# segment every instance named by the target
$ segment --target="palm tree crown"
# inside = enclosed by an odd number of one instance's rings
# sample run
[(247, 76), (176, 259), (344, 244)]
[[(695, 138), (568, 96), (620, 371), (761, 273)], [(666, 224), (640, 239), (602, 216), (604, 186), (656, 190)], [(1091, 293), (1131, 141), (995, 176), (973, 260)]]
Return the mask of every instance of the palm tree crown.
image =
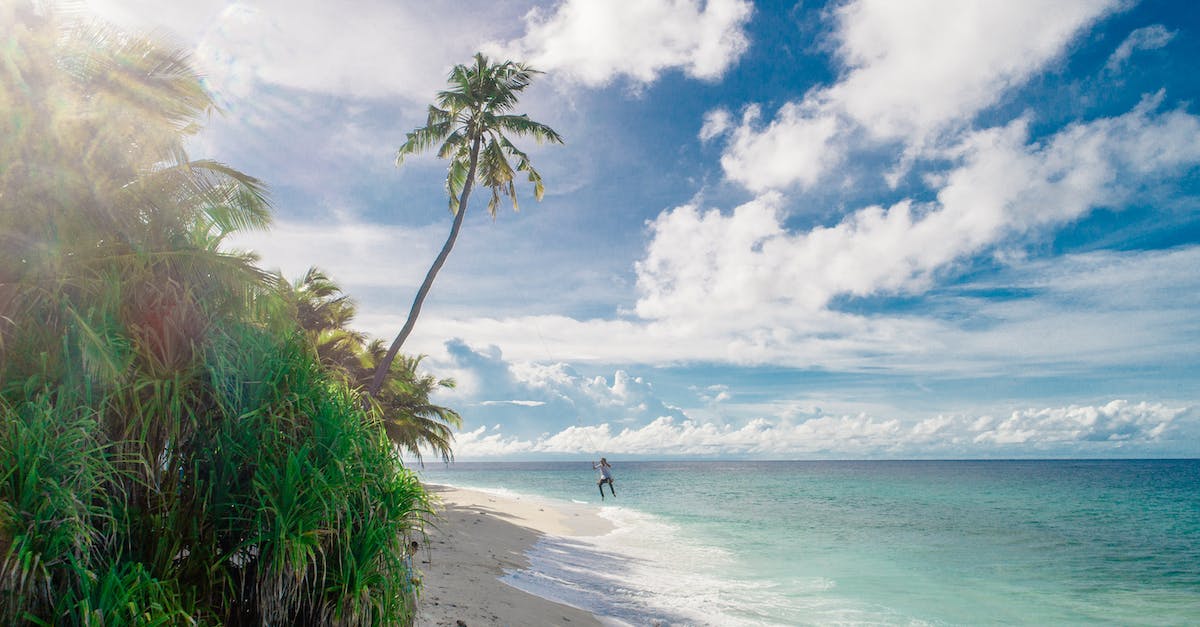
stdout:
[(378, 393), (397, 353), (411, 332), (434, 279), (446, 260), (458, 236), (472, 186), (476, 182), (492, 191), (488, 211), (494, 219), (503, 194), (508, 197), (517, 211), (518, 205), (514, 180), (517, 172), (524, 172), (534, 187), (535, 198), (541, 201), (544, 191), (541, 176), (532, 165), (527, 154), (516, 147), (507, 136), (531, 136), (538, 142), (564, 143), (561, 136), (548, 126), (531, 120), (525, 114), (512, 114), (521, 93), (529, 86), (536, 71), (523, 64), (510, 61), (494, 63), (481, 53), (477, 53), (472, 64), (455, 66), (448, 76), (449, 88), (437, 94), (437, 104), (429, 107), (426, 125), (409, 132), (397, 155), (397, 165), (401, 165), (405, 157), (438, 146), (438, 157), (450, 160), (446, 182), (450, 210), (455, 216), (448, 239), (430, 269), (414, 301), (406, 323), (379, 364), (368, 392), (373, 396)]
[[(437, 157), (451, 160), (446, 182), (450, 212), (457, 214), (473, 166), (476, 181), (493, 191), (487, 210), (495, 218), (501, 194), (510, 197), (515, 211), (518, 207), (514, 179), (516, 171), (527, 172), (529, 182), (534, 184), (535, 197), (540, 201), (545, 193), (541, 177), (533, 167), (527, 154), (516, 147), (505, 134), (534, 137), (538, 142), (563, 143), (561, 136), (548, 126), (531, 120), (527, 116), (508, 113), (516, 106), (520, 92), (528, 87), (537, 71), (516, 62), (491, 63), (482, 53), (477, 53), (472, 66), (458, 65), (452, 70), (448, 80), (452, 88), (437, 93), (437, 106), (429, 106), (426, 125), (408, 133), (405, 142), (398, 150), (397, 165), (401, 165), (406, 156), (422, 152), (440, 143)], [(515, 171), (508, 158), (516, 160)]]

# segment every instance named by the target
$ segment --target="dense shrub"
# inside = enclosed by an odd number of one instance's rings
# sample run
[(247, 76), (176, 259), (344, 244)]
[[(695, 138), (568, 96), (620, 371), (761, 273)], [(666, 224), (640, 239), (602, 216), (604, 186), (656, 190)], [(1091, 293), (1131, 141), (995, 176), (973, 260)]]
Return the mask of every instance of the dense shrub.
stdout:
[[(403, 468), (381, 428), (362, 412), (359, 397), (323, 372), (297, 335), (282, 335), (249, 325), (237, 325), (212, 334), (189, 376), (148, 377), (136, 369), (122, 385), (106, 385), (82, 370), (55, 384), (8, 393), (0, 412), (0, 622), (114, 623), (137, 622), (390, 624), (407, 621), (412, 611), (404, 546), (427, 502), (415, 475)], [(117, 423), (129, 432), (114, 438)]]
[(413, 593), (404, 553), (406, 537), (418, 529), (427, 498), (413, 474), (404, 468), (371, 404), (321, 364), (276, 279), (258, 270), (248, 257), (222, 252), (218, 245), (231, 231), (266, 227), (270, 215), (261, 183), (221, 163), (189, 160), (183, 145), (213, 106), (186, 57), (151, 41), (64, 18), (42, 3), (16, 1), (0, 8), (0, 232), (0, 624), (396, 624), (411, 620)]

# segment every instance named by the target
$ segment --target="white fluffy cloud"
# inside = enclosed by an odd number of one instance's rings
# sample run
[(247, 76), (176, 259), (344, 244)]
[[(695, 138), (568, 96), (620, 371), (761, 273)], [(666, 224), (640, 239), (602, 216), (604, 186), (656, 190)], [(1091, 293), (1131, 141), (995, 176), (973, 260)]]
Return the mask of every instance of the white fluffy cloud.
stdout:
[[(824, 114), (819, 107), (810, 102), (784, 104), (766, 128), (759, 128), (758, 122), (761, 117), (761, 108), (753, 104), (744, 111), (740, 125), (734, 129), (721, 159), (721, 164), (727, 176), (751, 190), (760, 192), (793, 184), (810, 187), (841, 162), (844, 156), (839, 148), (832, 144), (842, 124), (837, 116)], [(709, 137), (715, 135), (715, 129), (709, 128)]]
[(752, 420), (738, 428), (664, 416), (637, 427), (616, 428), (608, 424), (585, 427), (574, 426), (533, 439), (506, 435), (500, 430), (481, 427), (458, 434), (455, 447), (457, 457), (464, 460), (539, 453), (580, 454), (602, 451), (610, 455), (743, 456), (765, 458), (862, 455), (880, 457), (957, 454), (974, 457), (1006, 456), (1017, 450), (1023, 455), (1088, 455), (1109, 456), (1186, 450), (1200, 423), (1200, 414), (1195, 407), (1181, 408), (1154, 403), (1114, 400), (1103, 405), (1020, 409), (1003, 416), (979, 415), (936, 416), (914, 422), (864, 415), (826, 415), (819, 412), (795, 418)]
[(507, 29), (513, 5), (480, 4), (464, 11), (458, 5), (439, 7), (439, 3), (375, 0), (345, 4), (308, 0), (261, 0), (253, 3), (206, 0), (184, 3), (165, 3), (153, 0), (87, 0), (95, 11), (120, 24), (137, 28), (163, 25), (186, 44), (195, 46), (197, 60), (219, 98), (235, 100), (246, 97), (262, 84), (344, 96), (374, 98), (405, 98), (418, 103), (428, 101), (444, 83), (445, 73), (453, 64), (465, 62), (484, 40), (510, 36)]
[(588, 86), (602, 86), (619, 77), (626, 77), (638, 83), (651, 83), (665, 70), (678, 69), (695, 78), (710, 80), (719, 78), (747, 49), (748, 41), (743, 29), (752, 11), (750, 3), (743, 0), (647, 0), (629, 3), (596, 2), (589, 0), (564, 0), (551, 11), (534, 8), (526, 17), (526, 32), (523, 37), (497, 48), (512, 58), (520, 58), (545, 71), (556, 72)]
[(1113, 72), (1119, 70), (1134, 52), (1140, 50), (1151, 50), (1165, 47), (1177, 34), (1173, 31), (1168, 31), (1163, 25), (1154, 25), (1146, 27), (1139, 28), (1131, 32), (1112, 54), (1106, 64), (1106, 68)]
[(1126, 442), (1158, 439), (1184, 411), (1143, 403), (1131, 405), (1123, 401), (1114, 401), (1102, 407), (1072, 407), (1017, 411), (1002, 419), (983, 418), (971, 425), (978, 427), (973, 440), (978, 443), (1015, 444), (1028, 444), (1070, 442)]
[(993, 2), (986, 0), (927, 0), (899, 3), (882, 0), (864, 0), (843, 5), (838, 12), (839, 56), (849, 71), (823, 95), (876, 137), (889, 139), (928, 135), (946, 126), (965, 123), (978, 111), (994, 103), (1009, 88), (1022, 83), (1065, 51), (1067, 44), (1095, 19), (1120, 5), (1116, 0), (1088, 0), (1048, 4), (1039, 0)]
[(733, 396), (728, 385), (722, 384), (707, 385), (703, 390), (694, 389), (697, 393), (700, 400), (709, 404), (716, 404), (725, 402), (731, 400)]
[(727, 213), (687, 205), (661, 214), (650, 226), (651, 238), (645, 258), (637, 266), (640, 297), (635, 310), (643, 319), (710, 325), (721, 319), (744, 327), (797, 328), (793, 320), (818, 314), (834, 297), (920, 292), (952, 264), (986, 251), (1013, 236), (1036, 234), (1076, 220), (1098, 206), (1122, 206), (1136, 187), (1200, 162), (1200, 119), (1179, 110), (1156, 114), (1156, 99), (1148, 99), (1128, 114), (1069, 126), (1041, 144), (1030, 144), (1024, 121), (971, 134), (947, 154), (961, 163), (942, 177), (936, 203), (903, 200), (888, 207), (872, 206), (853, 212), (836, 225), (797, 233), (785, 229), (780, 195), (766, 194)]
[(727, 110), (721, 109), (714, 109), (705, 114), (699, 137), (702, 141), (706, 142), (722, 135), (728, 131), (732, 126), (733, 122), (731, 114)]
[(912, 155), (941, 135), (967, 126), (978, 112), (995, 103), (1008, 89), (1020, 85), (1059, 56), (1082, 29), (1120, 4), (1115, 0), (1096, 0), (1047, 4), (1038, 0), (1007, 2), (929, 0), (898, 3), (885, 0), (855, 0), (836, 9), (836, 50), (843, 72), (836, 84), (811, 90), (802, 100), (785, 104), (765, 127), (758, 124), (757, 108), (743, 118), (728, 145), (721, 163), (728, 177), (757, 192), (796, 185), (811, 186), (843, 158), (852, 140), (861, 133), (875, 141), (901, 141)]
[(402, 0), (369, 0), (348, 5), (310, 0), (261, 0), (254, 2), (224, 2), (213, 0), (168, 4), (152, 0), (85, 0), (89, 8), (110, 21), (131, 29), (164, 29), (181, 44), (194, 49), (197, 61), (219, 101), (250, 104), (264, 85), (356, 98), (399, 98), (412, 103), (425, 103), (443, 86), (446, 72), (480, 49), (518, 59), (586, 85), (601, 86), (623, 76), (638, 84), (653, 83), (664, 71), (679, 70), (699, 80), (717, 80), (734, 64), (750, 46), (745, 30), (753, 9), (748, 0), (642, 0), (632, 3), (564, 0), (546, 8), (530, 0), (501, 3), (463, 3)]

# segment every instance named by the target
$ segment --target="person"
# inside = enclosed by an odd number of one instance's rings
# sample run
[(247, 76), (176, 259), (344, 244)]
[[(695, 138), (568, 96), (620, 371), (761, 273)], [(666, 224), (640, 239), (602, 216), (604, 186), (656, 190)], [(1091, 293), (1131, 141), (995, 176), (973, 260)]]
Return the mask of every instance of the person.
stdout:
[(414, 608), (418, 598), (418, 592), (421, 580), (415, 565), (416, 556), (419, 550), (419, 543), (414, 539), (408, 546), (404, 558), (404, 562), (407, 572), (407, 580), (403, 586), (406, 592), (411, 595)]
[(611, 472), (611, 466), (603, 456), (598, 463), (600, 464), (593, 463), (593, 469), (598, 470), (600, 475), (598, 487), (603, 501), (605, 497), (603, 490), (603, 486), (606, 482), (609, 486), (610, 490), (615, 499), (615, 492), (613, 478)]

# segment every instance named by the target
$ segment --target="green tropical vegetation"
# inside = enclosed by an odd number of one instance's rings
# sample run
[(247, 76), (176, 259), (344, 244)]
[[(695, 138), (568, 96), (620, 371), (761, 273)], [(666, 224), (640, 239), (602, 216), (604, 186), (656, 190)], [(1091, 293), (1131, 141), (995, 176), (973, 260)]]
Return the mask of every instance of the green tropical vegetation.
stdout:
[(390, 361), (372, 399), (362, 391), (384, 357), (382, 346), (349, 329), (354, 304), (318, 270), (293, 285), (256, 267), (254, 256), (222, 251), (222, 241), (235, 232), (269, 227), (271, 210), (263, 183), (219, 161), (190, 159), (184, 143), (216, 109), (187, 55), (150, 38), (131, 36), (34, 2), (0, 2), (0, 392), (0, 624), (410, 624), (415, 610), (415, 576), (405, 558), (407, 541), (422, 530), (430, 499), (399, 453), (432, 450), (447, 460), (459, 414), (430, 402), (431, 393), (453, 382), (419, 373), (417, 356)]
[(544, 193), (543, 181), (527, 155), (513, 144), (509, 136), (531, 136), (538, 142), (563, 143), (559, 134), (546, 125), (530, 120), (527, 115), (511, 113), (523, 92), (538, 72), (523, 64), (510, 61), (493, 62), (480, 53), (475, 55), (472, 65), (455, 65), (449, 76), (447, 89), (437, 93), (437, 105), (429, 105), (426, 125), (409, 132), (397, 155), (397, 166), (408, 156), (438, 146), (437, 157), (450, 160), (446, 180), (450, 211), (454, 216), (448, 237), (417, 292), (405, 324), (379, 362), (368, 390), (372, 398), (379, 395), (392, 368), (392, 363), (413, 329), (436, 276), (446, 262), (460, 232), (473, 185), (477, 183), (492, 191), (487, 210), (494, 219), (503, 194), (511, 200), (514, 210), (518, 209), (515, 179), (517, 172), (524, 172), (534, 187), (535, 198), (540, 201)]
[[(356, 313), (354, 302), (320, 269), (313, 267), (290, 287), (289, 298), (296, 308), (296, 317), (323, 366), (340, 377), (353, 388), (364, 389), (370, 382), (385, 351), (380, 340), (367, 340), (366, 335), (348, 328)], [(455, 385), (454, 379), (442, 379), (418, 372), (421, 356), (402, 356), (391, 363), (389, 375), (379, 393), (367, 399), (381, 419), (391, 441), (422, 462), (424, 450), (431, 450), (447, 462), (452, 460), (453, 428), (462, 427), (462, 418), (456, 411), (434, 404), (430, 399), (438, 388), (452, 389)]]

